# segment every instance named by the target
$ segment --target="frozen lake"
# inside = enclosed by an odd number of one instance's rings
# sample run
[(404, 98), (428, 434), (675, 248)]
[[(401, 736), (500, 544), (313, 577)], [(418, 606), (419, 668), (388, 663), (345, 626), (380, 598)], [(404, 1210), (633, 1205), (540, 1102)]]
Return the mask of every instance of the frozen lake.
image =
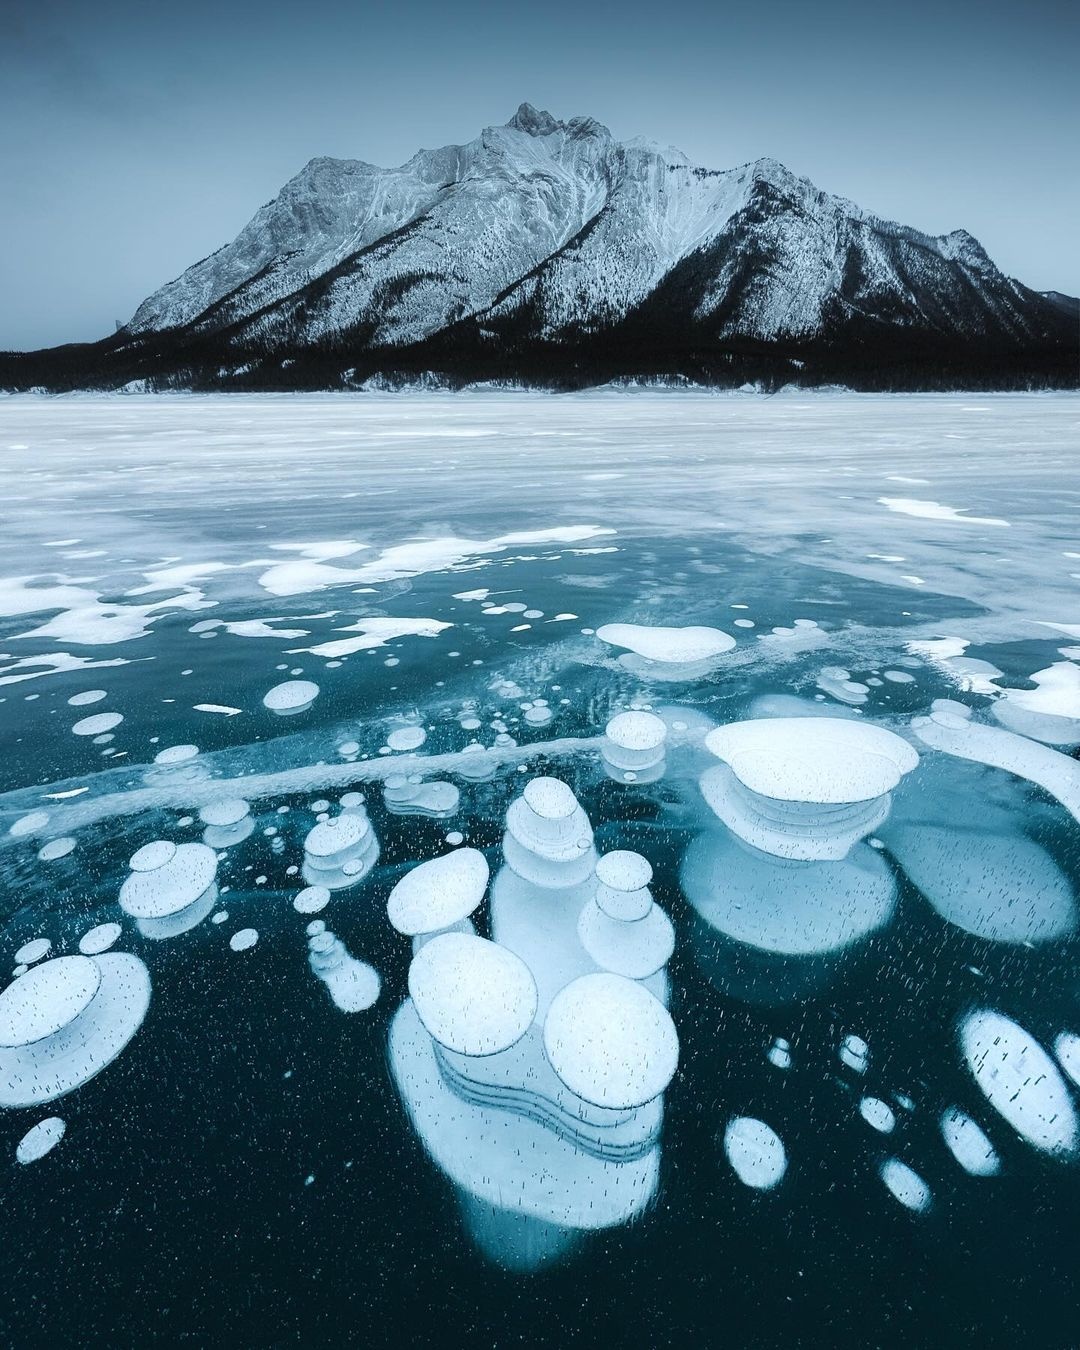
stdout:
[(1080, 398), (1060, 394), (902, 397), (599, 392), (587, 395), (18, 397), (0, 399), (0, 859), (9, 986), (0, 997), (0, 1105), (9, 1242), (0, 1275), (0, 1324), (10, 1345), (269, 1344), (349, 1343), (498, 1345), (582, 1338), (599, 1345), (1076, 1345), (1080, 1039), (1076, 886), (1080, 875)]

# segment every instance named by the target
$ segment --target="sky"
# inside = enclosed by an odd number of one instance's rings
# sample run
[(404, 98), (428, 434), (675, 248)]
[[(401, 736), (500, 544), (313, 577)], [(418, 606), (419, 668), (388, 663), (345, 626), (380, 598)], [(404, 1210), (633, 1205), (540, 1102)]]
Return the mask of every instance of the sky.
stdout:
[(676, 146), (709, 168), (727, 168), (765, 155), (879, 215), (937, 234), (966, 227), (1004, 271), (1035, 288), (1080, 293), (1080, 65), (1080, 6), (1073, 0), (904, 0), (745, 0), (495, 3), (472, 0), (294, 0), (186, 0), (182, 6), (135, 0), (2, 0), (0, 15), (0, 349), (26, 349), (102, 337), (131, 316), (141, 299), (231, 238), (312, 156), (329, 155), (397, 165), (421, 148), (472, 140), (483, 126), (506, 122), (522, 100), (560, 116), (593, 115), (621, 139), (641, 135)]

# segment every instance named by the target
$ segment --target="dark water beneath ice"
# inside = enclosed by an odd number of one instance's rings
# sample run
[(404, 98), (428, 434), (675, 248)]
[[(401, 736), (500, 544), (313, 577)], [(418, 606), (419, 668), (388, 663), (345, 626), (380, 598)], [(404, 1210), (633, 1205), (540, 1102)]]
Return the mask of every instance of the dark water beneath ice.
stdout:
[[(1000, 1011), (1050, 1050), (1058, 1033), (1080, 1031), (1077, 967), (1078, 822), (1059, 798), (1013, 773), (927, 747), (911, 730), (939, 698), (957, 700), (989, 727), (1001, 692), (1080, 657), (1080, 484), (1074, 467), (1080, 404), (1070, 396), (899, 398), (498, 397), (5, 400), (0, 409), (5, 495), (0, 543), (0, 868), (6, 958), (39, 935), (65, 955), (95, 923), (122, 922), (118, 947), (145, 960), (154, 990), (146, 1020), (116, 1061), (49, 1105), (0, 1111), (5, 1238), (0, 1251), (0, 1330), (10, 1346), (284, 1345), (1076, 1346), (1079, 1183), (1075, 1148), (1039, 1149), (980, 1089), (962, 1054), (957, 1027), (974, 1007)], [(635, 848), (654, 865), (654, 894), (676, 926), (669, 1004), (681, 1045), (651, 1177), (620, 1222), (596, 1231), (588, 1199), (598, 1166), (565, 1141), (543, 1144), (506, 1111), (427, 1139), (387, 1044), (405, 999), (410, 945), (387, 924), (385, 898), (410, 865), (443, 853), (456, 830), (499, 871), (504, 811), (534, 772), (572, 784), (602, 850)], [(737, 844), (701, 799), (696, 780), (713, 759), (696, 741), (673, 748), (657, 782), (618, 784), (604, 772), (595, 743), (610, 715), (634, 705), (695, 725), (745, 719), (775, 695), (801, 698), (804, 711), (869, 719), (910, 739), (922, 755), (860, 859), (896, 889), (881, 922), (848, 947), (781, 958), (724, 934), (709, 900), (763, 889), (782, 907), (786, 874)], [(346, 1015), (308, 967), (304, 918), (291, 905), (315, 801), (333, 802), (361, 787), (381, 849), (376, 867), (317, 916), (383, 980), (374, 1008)], [(152, 839), (199, 840), (198, 809), (224, 780), (223, 796), (250, 796), (256, 828), (218, 863), (220, 921), (159, 942), (144, 938), (116, 904), (131, 854)], [(737, 638), (735, 649), (690, 678), (661, 678), (594, 636), (605, 623), (715, 626)], [(404, 724), (427, 729), (420, 755), (454, 756), (438, 777), (461, 788), (452, 819), (393, 814), (382, 801), (386, 735)], [(764, 1120), (783, 1140), (788, 1170), (769, 1192), (742, 1184), (724, 1153), (724, 1128), (738, 1115)], [(969, 1176), (946, 1148), (938, 1120), (952, 1106), (975, 1118), (1001, 1159), (997, 1176)], [(320, 686), (311, 709), (283, 720), (261, 706), (265, 691), (291, 677)], [(903, 1207), (881, 1181), (890, 1157), (914, 1169), (933, 1197), (921, 1213)], [(483, 782), (457, 774), (468, 742), (495, 743), (497, 721), (514, 742)], [(46, 1158), (20, 1166), (15, 1147), (34, 1123), (54, 1114), (68, 1130)], [(163, 747), (197, 745), (198, 780), (146, 768)], [(846, 907), (847, 874), (816, 872), (819, 904)], [(857, 1109), (868, 1094), (891, 1105), (896, 1128), (879, 1134)], [(70, 731), (82, 717), (122, 713), (106, 743)], [(865, 1073), (838, 1058), (849, 1033), (870, 1046)], [(11, 838), (9, 825), (39, 809), (50, 818), (32, 837)], [(379, 643), (371, 619), (429, 622)], [(62, 836), (76, 840), (66, 857), (42, 862), (37, 851)], [(1062, 746), (1064, 793), (1078, 780), (1075, 750)], [(1051, 1060), (1069, 1111), (1080, 1111), (1075, 1085)], [(767, 1058), (777, 1037), (791, 1044), (787, 1070)], [(228, 938), (250, 926), (258, 943), (234, 952)], [(1039, 1082), (1016, 1088), (1037, 1118)], [(550, 722), (525, 718), (534, 699), (547, 700)], [(96, 688), (107, 697), (80, 708), (68, 700)], [(311, 652), (356, 638), (354, 652)]]

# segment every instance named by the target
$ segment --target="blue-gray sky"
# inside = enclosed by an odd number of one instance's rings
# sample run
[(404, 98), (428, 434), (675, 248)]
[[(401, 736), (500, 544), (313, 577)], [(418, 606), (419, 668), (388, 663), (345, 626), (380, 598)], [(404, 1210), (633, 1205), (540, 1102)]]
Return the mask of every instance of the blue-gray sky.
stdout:
[(188, 0), (175, 6), (146, 0), (5, 0), (0, 12), (0, 348), (26, 348), (104, 336), (149, 293), (228, 240), (311, 157), (322, 154), (398, 164), (420, 148), (472, 139), (484, 125), (506, 121), (525, 99), (562, 117), (592, 114), (622, 139), (641, 134), (678, 146), (704, 165), (722, 169), (766, 154), (880, 215), (938, 233), (964, 226), (977, 236), (1004, 271), (1037, 288), (1080, 292), (1080, 177), (1077, 160), (1080, 11), (1074, 0), (915, 0), (886, 4), (878, 0), (618, 0), (551, 0), (529, 5), (461, 0), (293, 0)]

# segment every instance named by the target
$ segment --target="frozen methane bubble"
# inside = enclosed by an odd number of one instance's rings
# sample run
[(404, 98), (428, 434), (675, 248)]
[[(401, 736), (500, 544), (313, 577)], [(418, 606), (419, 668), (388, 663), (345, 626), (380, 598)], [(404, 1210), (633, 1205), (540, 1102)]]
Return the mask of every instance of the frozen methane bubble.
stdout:
[(865, 1073), (869, 1058), (869, 1048), (865, 1040), (853, 1033), (849, 1033), (843, 1039), (839, 1048), (838, 1055), (842, 1063), (856, 1072)]
[(329, 903), (331, 896), (330, 890), (322, 886), (308, 886), (302, 890), (294, 897), (293, 906), (298, 913), (311, 914), (320, 912)]
[(26, 837), (39, 832), (48, 824), (49, 814), (44, 811), (33, 811), (17, 819), (9, 828), (9, 836), (16, 839)]
[(107, 697), (107, 691), (94, 689), (82, 692), (72, 696), (67, 701), (69, 706), (79, 707), (93, 704), (102, 700)]
[(687, 847), (681, 870), (681, 884), (686, 898), (712, 931), (749, 950), (737, 962), (744, 973), (739, 983), (767, 976), (773, 986), (778, 975), (786, 987), (792, 979), (806, 978), (813, 984), (825, 977), (845, 953), (889, 922), (895, 910), (896, 881), (883, 856), (860, 842), (840, 860), (798, 861), (762, 853), (727, 831), (705, 830)]
[(169, 765), (186, 763), (198, 756), (199, 750), (195, 744), (179, 744), (165, 748), (154, 756), (154, 763), (160, 765)]
[(409, 725), (393, 729), (387, 736), (386, 742), (392, 750), (399, 752), (413, 751), (423, 745), (427, 737), (424, 728), (419, 726)]
[(97, 955), (110, 949), (118, 940), (122, 933), (121, 924), (110, 922), (93, 927), (79, 939), (79, 951), (86, 955)]
[(653, 897), (648, 888), (653, 876), (651, 864), (640, 854), (626, 850), (614, 850), (599, 857), (595, 869), (596, 879), (595, 900), (600, 909), (611, 918), (627, 922), (644, 919), (653, 907)]
[(71, 729), (74, 734), (83, 737), (100, 735), (111, 731), (125, 719), (121, 714), (113, 712), (93, 715), (76, 722)]
[(1071, 934), (1077, 926), (1077, 909), (1070, 881), (1044, 848), (1022, 835), (994, 829), (938, 825), (920, 821), (890, 827), (885, 838), (896, 861), (941, 917), (978, 937), (992, 941), (1021, 944), (1058, 940)]
[(940, 1125), (945, 1144), (960, 1167), (970, 1175), (977, 1177), (989, 1177), (999, 1173), (1001, 1164), (997, 1153), (987, 1135), (974, 1119), (957, 1107), (951, 1107), (942, 1113)]
[(972, 722), (969, 709), (952, 701), (936, 700), (929, 716), (914, 718), (911, 723), (912, 731), (924, 744), (946, 753), (1001, 769), (1034, 783), (1056, 798), (1074, 818), (1080, 821), (1080, 764), (1068, 755), (1009, 731)]
[(319, 686), (311, 681), (301, 680), (289, 680), (273, 687), (263, 697), (263, 705), (274, 714), (281, 716), (300, 714), (310, 708), (320, 692)]
[(654, 902), (646, 884), (623, 892), (607, 884), (601, 875), (631, 882), (651, 879), (651, 866), (639, 855), (628, 853), (605, 866), (607, 855), (597, 863), (597, 885), (593, 897), (584, 904), (578, 917), (577, 930), (582, 946), (600, 968), (633, 979), (645, 979), (663, 968), (672, 955), (675, 943), (674, 929), (666, 913)]
[(932, 1194), (928, 1185), (910, 1166), (895, 1158), (888, 1158), (881, 1164), (880, 1175), (883, 1182), (892, 1195), (905, 1207), (915, 1212), (925, 1212), (930, 1206)]
[(245, 819), (249, 813), (249, 805), (246, 800), (237, 798), (215, 800), (201, 808), (199, 814), (204, 824), (219, 827), (233, 826)]
[(1080, 667), (1070, 661), (1061, 661), (1035, 673), (1029, 678), (1037, 687), (1033, 690), (1004, 689), (1002, 698), (994, 703), (993, 712), (998, 721), (1010, 730), (1050, 745), (1070, 746), (1080, 743)]
[(409, 992), (421, 1021), (431, 1036), (448, 1049), (467, 1056), (486, 1056), (505, 1050), (521, 1039), (532, 1023), (537, 1009), (537, 989), (531, 972), (518, 956), (489, 940), (465, 933), (440, 933), (414, 954), (408, 973)]
[(859, 1114), (865, 1122), (878, 1132), (885, 1134), (890, 1133), (895, 1127), (896, 1119), (895, 1114), (890, 1106), (879, 1098), (872, 1096), (865, 1096), (859, 1102)]
[(15, 955), (15, 959), (17, 963), (29, 966), (40, 960), (48, 954), (53, 946), (49, 938), (39, 938), (30, 941), (19, 948)]
[(624, 648), (648, 661), (669, 664), (691, 664), (710, 660), (736, 647), (735, 639), (715, 628), (700, 626), (676, 627), (650, 626), (617, 623), (604, 625), (596, 630), (596, 637), (610, 645)]
[(171, 841), (163, 840), (157, 840), (141, 847), (129, 858), (129, 866), (133, 872), (146, 872), (156, 870), (172, 860), (177, 852), (177, 845)]
[(0, 993), (0, 1107), (29, 1107), (57, 1098), (83, 1084), (114, 1060), (142, 1023), (150, 1000), (150, 978), (144, 963), (133, 955), (109, 953), (99, 956), (74, 955), (55, 958), (33, 968)]
[(379, 844), (362, 804), (339, 815), (316, 824), (306, 837), (304, 847), (303, 877), (308, 884), (334, 890), (354, 885), (368, 873), (378, 857)]
[(259, 936), (258, 931), (250, 927), (239, 930), (230, 937), (229, 945), (232, 950), (238, 952), (250, 949), (257, 943)]
[(639, 1107), (664, 1093), (678, 1066), (679, 1041), (672, 1019), (663, 1004), (638, 982), (607, 972), (581, 976), (565, 986), (553, 999), (543, 1027), (544, 1048), (552, 1068), (571, 1091), (593, 1105), (619, 1110)]
[(489, 866), (482, 852), (473, 848), (459, 848), (448, 854), (426, 861), (411, 869), (393, 888), (387, 902), (388, 918), (398, 932), (408, 936), (434, 933), (450, 927), (471, 915), (483, 899), (489, 879)]
[(728, 1124), (724, 1133), (724, 1149), (729, 1162), (739, 1179), (749, 1187), (760, 1190), (770, 1190), (779, 1184), (787, 1171), (787, 1158), (782, 1140), (767, 1123), (752, 1117), (734, 1117)]
[(1056, 1035), (1053, 1046), (1054, 1053), (1068, 1077), (1078, 1086), (1080, 1086), (1080, 1037), (1076, 1033), (1064, 1031)]
[(653, 782), (663, 774), (667, 725), (660, 717), (646, 711), (630, 711), (618, 714), (607, 723), (601, 746), (601, 755), (608, 774), (617, 781)]
[(918, 763), (918, 754), (906, 741), (888, 730), (849, 718), (779, 717), (737, 722), (716, 728), (705, 737), (705, 746), (724, 763), (703, 773), (700, 786), (709, 807), (734, 833), (757, 849), (782, 857), (802, 860), (841, 859), (859, 841), (884, 821), (890, 809), (892, 791)]
[(384, 806), (395, 815), (421, 815), (431, 818), (447, 818), (457, 812), (460, 802), (460, 790), (453, 784), (443, 781), (426, 782), (418, 775), (399, 774), (387, 776), (384, 786)]
[(228, 798), (211, 802), (200, 808), (199, 815), (204, 825), (203, 840), (208, 846), (217, 849), (227, 848), (245, 840), (254, 831), (254, 821), (251, 816), (248, 802), (240, 798)]
[(72, 837), (66, 836), (51, 840), (40, 849), (37, 855), (39, 861), (46, 862), (56, 861), (69, 855), (74, 849), (77, 841)]
[(960, 1022), (959, 1035), (962, 1053), (977, 1085), (993, 1109), (1030, 1145), (1053, 1155), (1066, 1156), (1076, 1152), (1080, 1136), (1076, 1111), (1063, 1078), (1050, 1055), (1024, 1028), (995, 1010), (977, 1008)]
[(345, 1013), (356, 1013), (370, 1008), (378, 999), (381, 989), (381, 980), (377, 971), (369, 964), (351, 956), (341, 941), (329, 930), (311, 935), (309, 942), (309, 964), (312, 971), (325, 985), (336, 1007)]
[(171, 844), (167, 841), (157, 841), (139, 850), (133, 857), (132, 863), (138, 863), (121, 886), (119, 901), (121, 908), (135, 919), (140, 932), (145, 936), (153, 938), (169, 937), (188, 931), (208, 915), (217, 898), (216, 874), (217, 858), (213, 850), (202, 843)]
[(62, 1139), (66, 1130), (66, 1123), (60, 1117), (51, 1117), (37, 1123), (22, 1138), (16, 1148), (16, 1161), (25, 1165), (39, 1160), (48, 1154)]
[(580, 883), (591, 875), (596, 859), (591, 826), (573, 791), (566, 783), (552, 777), (537, 777), (527, 783), (522, 794), (508, 808), (503, 845), (504, 855), (509, 866), (522, 878), (541, 886), (564, 887)]

